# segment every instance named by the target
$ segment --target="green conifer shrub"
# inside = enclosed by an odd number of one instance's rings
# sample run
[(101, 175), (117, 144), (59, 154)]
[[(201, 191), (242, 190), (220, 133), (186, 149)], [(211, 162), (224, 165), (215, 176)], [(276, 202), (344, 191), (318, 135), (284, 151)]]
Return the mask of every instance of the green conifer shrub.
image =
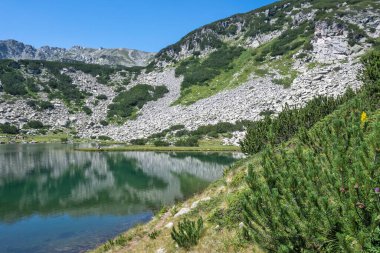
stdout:
[[(246, 197), (244, 204), (244, 213), (246, 234), (253, 239), (269, 252), (303, 252), (307, 251), (316, 252), (366, 252), (369, 248), (378, 246), (377, 236), (380, 224), (380, 115), (372, 115), (371, 123), (361, 124), (359, 105), (338, 118), (333, 119), (315, 130), (308, 132), (304, 129), (300, 133), (300, 142), (292, 153), (285, 148), (274, 149), (272, 146), (265, 149), (262, 159), (262, 172), (250, 166), (247, 178), (247, 182), (251, 191)], [(361, 104), (358, 99), (355, 104)]]
[(154, 146), (162, 147), (167, 146), (168, 146), (171, 144), (166, 141), (162, 140), (156, 140), (153, 142)]
[(133, 139), (129, 141), (131, 142), (130, 143), (133, 145), (145, 145), (147, 143), (147, 139)]
[(187, 88), (193, 85), (205, 85), (209, 81), (219, 75), (221, 71), (226, 70), (230, 66), (234, 59), (238, 58), (244, 50), (243, 48), (239, 47), (235, 47), (223, 46), (216, 51), (211, 53), (206, 59), (202, 61), (197, 57), (191, 57), (180, 63), (175, 72), (176, 76), (184, 75), (184, 79), (181, 85), (182, 90)]
[(137, 110), (142, 108), (148, 101), (154, 101), (164, 96), (169, 90), (163, 85), (157, 86), (153, 86), (145, 84), (139, 84), (126, 91), (120, 93), (113, 99), (112, 103), (108, 107), (108, 111), (107, 118), (120, 118), (124, 119), (132, 116)]
[(184, 220), (179, 222), (178, 227), (178, 231), (174, 226), (171, 233), (171, 235), (172, 239), (179, 245), (177, 246), (184, 248), (188, 250), (193, 246), (197, 245), (200, 238), (202, 234), (203, 228), (203, 220), (201, 216), (196, 222), (185, 218)]
[(191, 147), (195, 147), (199, 146), (199, 136), (191, 136), (184, 139), (181, 139), (175, 142), (174, 146)]
[(99, 138), (97, 139), (104, 141), (108, 141), (112, 140), (112, 138), (108, 136), (102, 135), (101, 135), (97, 137)]
[(82, 109), (84, 113), (85, 111), (85, 114), (90, 115), (93, 113), (91, 109), (87, 106), (83, 106)]
[(363, 58), (364, 69), (362, 73), (362, 79), (365, 84), (355, 97), (344, 104), (333, 114), (308, 130), (305, 123), (297, 132), (297, 140), (290, 149), (284, 145), (275, 148), (273, 140), (264, 147), (260, 168), (249, 166), (246, 181), (250, 190), (242, 200), (244, 221), (243, 234), (268, 252), (379, 252), (380, 244), (380, 81), (380, 52), (371, 52)]
[(0, 133), (9, 134), (17, 134), (19, 133), (19, 129), (15, 126), (9, 123), (3, 123), (5, 124), (0, 124)]
[(355, 94), (352, 90), (348, 90), (343, 96), (337, 98), (327, 97), (317, 97), (311, 100), (302, 108), (291, 107), (286, 104), (281, 113), (279, 113), (277, 117), (273, 117), (266, 115), (264, 119), (253, 122), (249, 125), (245, 139), (241, 143), (242, 152), (249, 154), (253, 154), (263, 150), (268, 143), (277, 144), (288, 140), (292, 137), (303, 127), (309, 129), (317, 122), (327, 115), (334, 111), (340, 105), (352, 98)]
[(44, 128), (44, 126), (42, 122), (38, 120), (32, 120), (28, 122), (25, 126), (28, 128), (36, 129), (40, 129)]
[(96, 99), (103, 100), (107, 100), (107, 96), (104, 94), (100, 94), (96, 96)]

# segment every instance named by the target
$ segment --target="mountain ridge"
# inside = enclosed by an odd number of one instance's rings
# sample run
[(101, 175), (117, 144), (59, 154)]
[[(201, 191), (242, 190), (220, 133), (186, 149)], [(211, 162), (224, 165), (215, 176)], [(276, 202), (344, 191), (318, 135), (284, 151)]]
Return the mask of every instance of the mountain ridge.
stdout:
[[(355, 5), (358, 12), (366, 12), (371, 13), (371, 9), (378, 7), (379, 5), (378, 1), (370, 0), (361, 1), (353, 0), (339, 0), (333, 3), (317, 0), (289, 0), (287, 1), (278, 1), (245, 13), (236, 14), (226, 18), (205, 25), (188, 33), (177, 42), (164, 48), (156, 54), (154, 64), (161, 66), (166, 66), (167, 62), (175, 61), (186, 58), (195, 52), (205, 55), (211, 50), (219, 49), (225, 42), (237, 43), (241, 46), (246, 47), (257, 47), (268, 41), (268, 35), (271, 39), (280, 35), (284, 30), (289, 29), (302, 23), (309, 20), (315, 22), (319, 20), (344, 20), (345, 16), (334, 18), (335, 10)], [(362, 16), (358, 13), (358, 19), (354, 25), (360, 22), (360, 25), (371, 25), (368, 23), (375, 22), (378, 26), (377, 20), (371, 20), (371, 17)], [(373, 37), (378, 37), (380, 33), (377, 29)], [(372, 7), (367, 10), (365, 6)], [(352, 12), (350, 15), (354, 16)]]
[(88, 48), (77, 45), (67, 49), (58, 47), (44, 46), (37, 48), (27, 44), (25, 44), (16, 40), (11, 39), (9, 40), (0, 40), (0, 59), (12, 59), (17, 60), (21, 59), (30, 60), (68, 61), (78, 61), (91, 64), (110, 65), (120, 65), (128, 67), (135, 66), (146, 66), (155, 54), (138, 50), (122, 48), (112, 49), (98, 48), (100, 49)]

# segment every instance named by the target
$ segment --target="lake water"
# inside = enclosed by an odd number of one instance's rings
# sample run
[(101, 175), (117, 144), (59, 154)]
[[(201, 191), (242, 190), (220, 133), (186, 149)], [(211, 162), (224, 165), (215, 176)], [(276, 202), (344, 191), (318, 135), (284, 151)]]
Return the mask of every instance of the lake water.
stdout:
[(165, 205), (169, 205), (188, 197), (202, 190), (209, 184), (222, 176), (223, 169), (235, 161), (239, 155), (230, 153), (176, 153), (136, 152), (95, 153), (74, 151), (72, 145), (50, 144), (11, 144), (9, 145), (0, 145), (0, 251), (9, 253), (80, 252), (93, 248), (137, 224), (149, 221), (154, 211)]

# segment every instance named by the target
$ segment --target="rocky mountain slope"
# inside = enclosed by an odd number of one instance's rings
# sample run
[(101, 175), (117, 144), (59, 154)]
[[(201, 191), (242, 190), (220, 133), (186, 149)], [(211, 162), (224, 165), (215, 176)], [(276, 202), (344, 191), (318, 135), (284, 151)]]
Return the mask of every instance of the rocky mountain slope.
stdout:
[(122, 49), (109, 49), (99, 48), (101, 49), (86, 48), (79, 46), (75, 46), (69, 49), (54, 47), (44, 46), (40, 48), (36, 48), (34, 47), (15, 40), (2, 40), (0, 43), (0, 59), (13, 59), (17, 60), (22, 59), (55, 61), (66, 61), (71, 60), (94, 64), (109, 65), (138, 66), (142, 66), (147, 65), (154, 55), (155, 54), (136, 50), (120, 48)]
[[(160, 51), (146, 68), (136, 69), (99, 69), (92, 71), (82, 66), (60, 66), (59, 71), (53, 69), (42, 62), (37, 66), (21, 61), (18, 68), (10, 70), (15, 64), (9, 62), (0, 79), (4, 88), (0, 104), (0, 123), (8, 122), (22, 128), (28, 121), (38, 120), (52, 129), (71, 129), (75, 136), (93, 138), (106, 136), (121, 141), (147, 137), (178, 125), (182, 126), (187, 130), (194, 130), (200, 126), (225, 122), (235, 123), (242, 120), (254, 121), (262, 118), (265, 112), (279, 113), (286, 104), (300, 107), (315, 96), (338, 96), (348, 88), (357, 89), (362, 85), (357, 76), (361, 69), (360, 57), (371, 48), (379, 46), (380, 24), (380, 2), (373, 0), (360, 1), (352, 0), (330, 2), (323, 0), (306, 1), (291, 0), (277, 2), (245, 14), (236, 15), (200, 28), (190, 33), (178, 42)], [(84, 94), (74, 102), (57, 95), (60, 87), (48, 81), (64, 79)], [(7, 74), (17, 72), (23, 75), (24, 94), (10, 94), (5, 87)], [(53, 106), (45, 110), (30, 106), (30, 100), (51, 102)], [(33, 80), (38, 88), (37, 92), (30, 91), (27, 80)], [(237, 142), (243, 134), (234, 133)], [(143, 92), (144, 87), (150, 87), (148, 92)], [(163, 87), (167, 88), (158, 92)]]

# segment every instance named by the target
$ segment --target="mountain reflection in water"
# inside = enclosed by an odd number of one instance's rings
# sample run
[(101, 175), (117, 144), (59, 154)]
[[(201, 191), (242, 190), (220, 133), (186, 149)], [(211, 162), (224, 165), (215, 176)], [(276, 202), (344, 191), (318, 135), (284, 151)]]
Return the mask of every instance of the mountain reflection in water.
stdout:
[[(203, 189), (211, 182), (222, 176), (223, 169), (239, 158), (239, 154), (227, 153), (167, 153), (145, 152), (83, 152), (75, 151), (72, 145), (48, 144), (0, 145), (0, 232), (6, 232), (12, 225), (17, 226), (32, 219), (44, 223), (43, 217), (50, 219), (55, 216), (60, 217), (61, 221), (66, 219), (71, 222), (69, 217), (78, 217), (96, 222), (100, 225), (107, 228), (107, 224), (103, 224), (96, 217), (107, 217), (111, 220), (117, 217), (136, 217), (132, 220), (146, 221), (150, 216), (151, 211), (185, 198)], [(75, 237), (75, 232), (59, 231), (59, 239), (63, 246), (66, 239), (72, 245), (76, 245), (72, 241)], [(114, 236), (115, 231), (102, 231), (108, 236)], [(30, 252), (44, 252), (36, 249)], [(89, 244), (84, 246), (84, 248), (94, 246)], [(76, 252), (69, 250), (62, 252)]]

